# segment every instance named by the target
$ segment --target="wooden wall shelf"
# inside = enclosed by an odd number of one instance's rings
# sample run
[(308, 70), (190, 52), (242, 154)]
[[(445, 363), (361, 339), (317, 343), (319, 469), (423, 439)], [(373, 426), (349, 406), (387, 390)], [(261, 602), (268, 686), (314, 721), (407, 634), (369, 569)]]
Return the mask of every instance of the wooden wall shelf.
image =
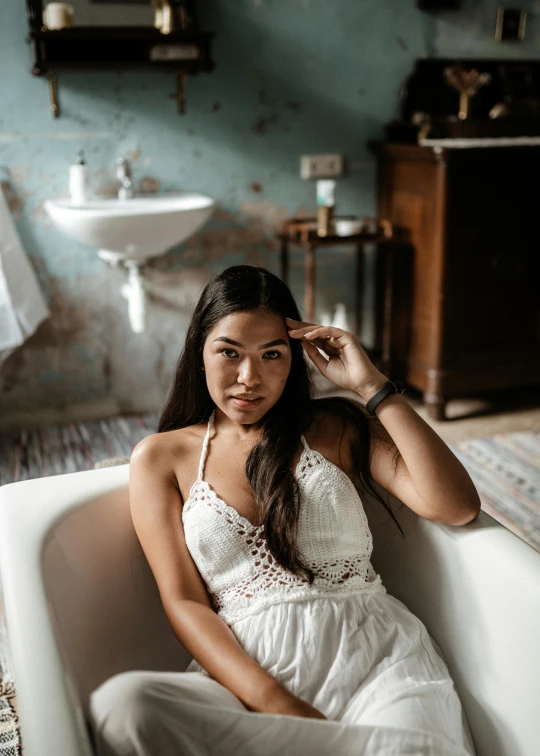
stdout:
[(62, 70), (77, 70), (136, 69), (171, 71), (177, 73), (177, 100), (179, 113), (185, 113), (185, 83), (187, 75), (213, 71), (215, 65), (210, 54), (214, 32), (201, 32), (193, 22), (188, 29), (165, 34), (151, 26), (128, 26), (124, 27), (100, 26), (78, 26), (52, 31), (43, 26), (42, 11), (42, 0), (27, 0), (27, 12), (29, 28), (28, 42), (34, 46), (33, 75), (47, 77), (49, 81), (52, 114), (57, 119), (60, 113), (56, 72)]
[(210, 71), (216, 66), (211, 58), (211, 43), (214, 33), (193, 31), (176, 32), (166, 35), (151, 27), (74, 27), (57, 31), (40, 30), (30, 32), (35, 48), (35, 60), (32, 70), (33, 75), (43, 75), (52, 69), (133, 68), (146, 68), (172, 70), (180, 69), (190, 74)]

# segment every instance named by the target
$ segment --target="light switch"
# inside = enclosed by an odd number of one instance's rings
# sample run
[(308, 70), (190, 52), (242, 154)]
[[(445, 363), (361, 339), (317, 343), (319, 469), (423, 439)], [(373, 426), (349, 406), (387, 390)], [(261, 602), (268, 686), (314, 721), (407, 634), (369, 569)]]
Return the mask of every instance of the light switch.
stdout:
[(318, 155), (302, 155), (300, 162), (300, 174), (302, 179), (312, 179), (331, 178), (343, 175), (343, 156), (339, 154), (322, 154)]

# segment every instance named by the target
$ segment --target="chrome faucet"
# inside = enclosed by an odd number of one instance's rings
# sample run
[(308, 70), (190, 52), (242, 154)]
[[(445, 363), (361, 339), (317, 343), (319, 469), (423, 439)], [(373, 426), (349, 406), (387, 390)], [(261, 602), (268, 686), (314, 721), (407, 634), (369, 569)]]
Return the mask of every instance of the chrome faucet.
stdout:
[(131, 174), (131, 168), (128, 160), (120, 156), (116, 161), (116, 177), (119, 181), (118, 198), (122, 200), (132, 198), (134, 195), (134, 191)]

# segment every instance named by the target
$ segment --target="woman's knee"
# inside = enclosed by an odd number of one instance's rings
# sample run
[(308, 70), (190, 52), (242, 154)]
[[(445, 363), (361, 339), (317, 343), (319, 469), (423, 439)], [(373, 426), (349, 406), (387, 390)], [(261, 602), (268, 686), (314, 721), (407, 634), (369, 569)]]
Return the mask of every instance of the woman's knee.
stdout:
[(149, 698), (151, 673), (143, 671), (128, 671), (114, 676), (103, 683), (90, 695), (90, 711), (94, 728), (98, 734), (106, 733), (108, 738), (124, 739), (126, 733), (144, 728), (144, 724), (148, 719), (151, 707)]

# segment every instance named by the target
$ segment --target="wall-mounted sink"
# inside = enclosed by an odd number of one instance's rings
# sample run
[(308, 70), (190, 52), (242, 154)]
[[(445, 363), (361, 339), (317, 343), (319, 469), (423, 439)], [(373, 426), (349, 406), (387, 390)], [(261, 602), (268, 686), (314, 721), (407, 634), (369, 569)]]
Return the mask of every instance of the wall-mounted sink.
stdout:
[(143, 278), (141, 268), (148, 259), (162, 254), (194, 234), (209, 218), (215, 206), (215, 201), (205, 195), (194, 193), (176, 193), (178, 194), (140, 196), (128, 199), (104, 198), (91, 200), (81, 205), (65, 199), (47, 200), (44, 204), (46, 211), (57, 226), (72, 238), (82, 244), (97, 248), (99, 257), (116, 266), (121, 263), (128, 269), (128, 280), (121, 290), (122, 295), (128, 302), (128, 313), (132, 330), (137, 333), (144, 331), (146, 303)]
[(45, 209), (55, 224), (68, 235), (78, 242), (98, 249), (100, 256), (110, 262), (132, 262), (141, 264), (151, 257), (157, 256), (188, 238), (204, 224), (214, 210), (215, 202), (210, 197), (195, 193), (176, 193), (178, 194), (140, 196), (128, 199), (104, 198), (91, 200), (81, 205), (62, 199), (47, 200), (44, 204)]

